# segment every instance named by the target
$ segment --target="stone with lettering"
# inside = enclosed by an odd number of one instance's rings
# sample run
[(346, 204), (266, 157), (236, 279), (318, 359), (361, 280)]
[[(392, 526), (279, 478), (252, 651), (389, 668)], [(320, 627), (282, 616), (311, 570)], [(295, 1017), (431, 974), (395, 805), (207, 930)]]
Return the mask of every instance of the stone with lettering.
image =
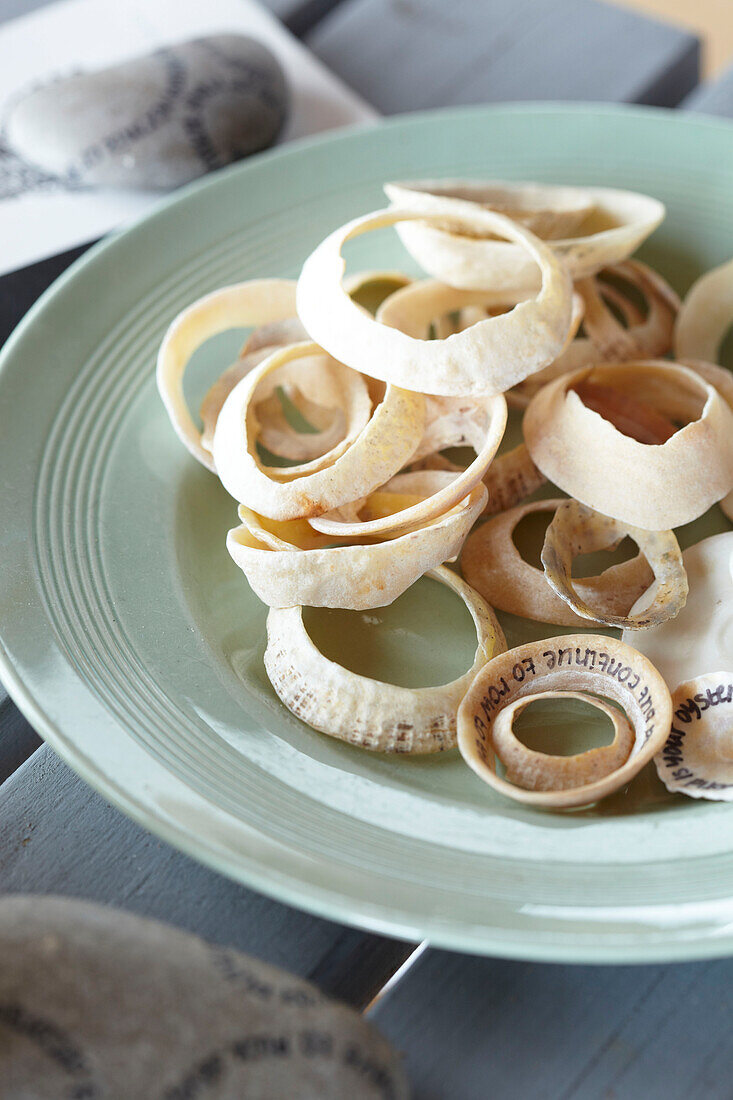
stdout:
[(264, 45), (246, 36), (224, 34), (191, 40), (105, 69), (63, 78), (32, 91), (13, 105), (5, 122), (5, 138), (12, 151), (29, 164), (70, 184), (168, 190), (269, 146), (281, 130), (288, 110), (288, 88), (279, 63)]
[(137, 1097), (153, 1100), (269, 1100), (275, 1097), (297, 1097), (302, 1100), (402, 1100), (409, 1094), (397, 1055), (357, 1012), (329, 1000), (311, 985), (237, 951), (209, 945), (193, 935), (113, 909), (68, 899), (13, 896), (0, 900), (0, 1096), (41, 1100), (121, 1100)]

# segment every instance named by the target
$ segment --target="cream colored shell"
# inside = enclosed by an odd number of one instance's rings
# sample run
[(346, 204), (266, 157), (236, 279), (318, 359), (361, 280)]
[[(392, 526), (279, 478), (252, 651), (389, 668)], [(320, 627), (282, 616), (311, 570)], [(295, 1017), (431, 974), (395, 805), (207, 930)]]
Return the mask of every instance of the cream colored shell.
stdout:
[[(566, 500), (559, 505), (547, 529), (541, 557), (547, 581), (557, 595), (578, 615), (588, 620), (629, 630), (636, 630), (658, 624), (674, 618), (685, 604), (688, 593), (688, 583), (678, 542), (672, 531), (645, 531), (609, 518), (574, 500)], [(572, 563), (578, 555), (606, 549), (615, 549), (626, 535), (634, 540), (653, 572), (654, 580), (642, 610), (613, 612), (599, 605), (593, 598), (592, 587), (590, 596), (578, 592), (579, 582), (572, 577)]]
[[(682, 363), (702, 376), (709, 384), (715, 387), (728, 406), (733, 410), (733, 374), (728, 370), (718, 365), (695, 359), (685, 359)], [(719, 506), (729, 520), (733, 521), (733, 491), (719, 501)]]
[[(238, 360), (223, 372), (206, 393), (200, 408), (202, 427), (201, 443), (207, 450), (211, 451), (216, 420), (226, 398), (237, 383), (256, 366), (271, 354), (276, 348), (307, 340), (307, 334), (296, 317), (280, 321), (272, 322), (258, 327), (251, 333), (240, 351)], [(292, 456), (300, 460), (304, 456), (300, 454)], [(328, 448), (322, 445), (320, 453)]]
[(240, 508), (241, 525), (227, 533), (227, 548), (232, 558), (245, 574), (255, 594), (271, 607), (320, 606), (362, 610), (389, 604), (427, 571), (457, 556), (468, 533), (484, 505), (486, 496), (484, 486), (478, 485), (449, 512), (399, 536), (370, 544), (355, 542), (334, 546), (332, 539), (314, 532), (304, 521), (275, 522), (266, 520), (244, 507)]
[(393, 182), (386, 184), (384, 190), (392, 203), (403, 206), (426, 203), (435, 198), (453, 198), (470, 202), (481, 208), (501, 213), (524, 225), (543, 240), (561, 238), (577, 231), (594, 208), (594, 201), (587, 189), (532, 182), (480, 181), (455, 179)]
[[(475, 675), (490, 658), (505, 649), (504, 637), (490, 607), (451, 570), (441, 566), (427, 575), (454, 590), (465, 603), (474, 621), (478, 644), (472, 669), (451, 683), (434, 687), (407, 689), (361, 676), (328, 659), (318, 651), (305, 629), (301, 606), (269, 611), (267, 623), (268, 641), (264, 659), (268, 676), (281, 701), (298, 717), (316, 729), (333, 737), (373, 751), (396, 753), (436, 753), (452, 748), (456, 742), (456, 714), (459, 704)], [(439, 644), (439, 624), (436, 624), (436, 644)]]
[[(465, 544), (461, 557), (461, 567), (466, 580), (494, 606), (501, 610), (533, 620), (567, 626), (588, 627), (588, 618), (580, 615), (552, 589), (544, 573), (523, 559), (512, 537), (519, 522), (528, 514), (554, 512), (568, 502), (562, 499), (550, 499), (517, 506), (489, 520), (470, 535)], [(611, 567), (598, 576), (575, 581), (575, 590), (594, 606), (611, 615), (627, 613), (632, 605), (653, 581), (653, 574), (646, 559), (640, 554), (633, 559)]]
[(315, 354), (318, 350), (315, 344), (301, 343), (276, 351), (240, 382), (228, 396), (218, 417), (213, 442), (213, 453), (216, 469), (225, 488), (239, 502), (273, 519), (291, 519), (318, 515), (366, 495), (393, 476), (409, 459), (419, 442), (424, 427), (424, 398), (420, 395), (390, 386), (365, 427), (347, 448), (330, 464), (302, 476), (293, 477), (293, 471), (265, 468), (256, 455), (256, 428), (253, 399), (258, 387), (270, 373), (291, 360)]
[[(476, 458), (467, 468), (436, 489), (434, 493), (392, 515), (370, 519), (360, 518), (356, 507), (356, 519), (347, 518), (338, 511), (310, 520), (316, 530), (338, 537), (365, 537), (400, 533), (419, 523), (423, 523), (434, 518), (452, 507), (478, 484), (486, 473), (503, 438), (507, 419), (507, 403), (502, 394), (471, 403), (465, 399), (432, 399), (453, 407), (445, 412), (456, 434), (470, 437), (477, 450)], [(457, 445), (454, 441), (449, 444), (443, 440), (438, 446)], [(469, 428), (462, 427), (467, 419), (471, 423)]]
[[(563, 790), (575, 788), (594, 782), (614, 772), (628, 760), (635, 743), (634, 732), (626, 716), (617, 708), (592, 695), (569, 691), (548, 691), (517, 699), (497, 713), (492, 728), (492, 740), (495, 753), (506, 769), (506, 779), (516, 786), (529, 790)], [(550, 699), (573, 699), (584, 702), (605, 714), (612, 721), (614, 736), (612, 743), (569, 756), (557, 756), (529, 749), (518, 739), (513, 730), (513, 719), (532, 702)]]
[(685, 297), (676, 324), (674, 343), (675, 356), (680, 359), (695, 359), (717, 362), (721, 344), (733, 321), (733, 259), (705, 273), (692, 286)]
[[(427, 218), (441, 209), (444, 197), (412, 189), (408, 197), (391, 184), (385, 184), (385, 192), (398, 206), (424, 211), (424, 221), (402, 222), (397, 229), (404, 245), (425, 272), (448, 285), (465, 290), (520, 288), (533, 291), (538, 285), (537, 271), (531, 260), (516, 243), (490, 238), (490, 229), (482, 240), (475, 229), (456, 231)], [(653, 197), (626, 191), (595, 187), (585, 189), (595, 208), (577, 236), (549, 242), (549, 246), (562, 261), (574, 280), (589, 276), (604, 267), (627, 259), (662, 221), (665, 215), (665, 206)]]
[[(575, 291), (583, 303), (583, 335), (575, 337), (566, 350), (551, 364), (515, 387), (510, 398), (512, 404), (525, 406), (543, 385), (565, 373), (598, 363), (656, 358), (665, 355), (671, 349), (675, 319), (680, 305), (678, 296), (660, 275), (645, 264), (632, 260), (605, 268), (603, 273), (619, 276), (643, 297), (648, 310), (644, 314), (627, 293), (610, 283), (592, 276), (575, 283)], [(623, 325), (612, 310), (612, 304), (625, 320)]]
[(733, 670), (704, 674), (679, 685), (673, 696), (674, 718), (668, 739), (655, 758), (655, 764), (660, 778), (668, 790), (694, 798), (728, 802), (733, 801)]
[(295, 284), (290, 280), (260, 279), (224, 287), (199, 299), (180, 313), (172, 322), (165, 334), (158, 353), (156, 375), (159, 392), (174, 428), (184, 445), (197, 460), (213, 472), (215, 468), (211, 452), (202, 445), (200, 431), (194, 422), (185, 400), (183, 389), (183, 379), (186, 368), (195, 351), (210, 337), (233, 328), (256, 326), (286, 320), (295, 314)]
[(506, 510), (521, 502), (548, 481), (534, 464), (525, 444), (523, 443), (497, 457), (492, 463), (483, 479), (489, 495), (485, 514), (493, 515)]
[[(645, 530), (668, 530), (694, 520), (733, 489), (733, 412), (716, 390), (690, 369), (663, 359), (636, 363), (604, 364), (565, 375), (548, 384), (531, 402), (524, 417), (524, 436), (531, 458), (545, 476), (569, 495), (601, 513)], [(584, 379), (612, 386), (643, 400), (648, 393), (651, 404), (675, 415), (702, 412), (661, 445), (643, 444), (617, 430), (610, 422), (585, 405), (572, 387)]]
[(297, 312), (312, 339), (335, 358), (368, 375), (423, 393), (450, 396), (490, 395), (500, 393), (554, 360), (566, 343), (572, 320), (572, 285), (565, 269), (547, 246), (527, 230), (504, 217), (459, 201), (441, 200), (441, 214), (427, 215), (430, 220), (448, 220), (465, 228), (499, 233), (520, 244), (541, 271), (542, 285), (536, 296), (520, 302), (510, 312), (485, 319), (442, 340), (422, 340), (380, 323), (352, 301), (342, 284), (345, 264), (340, 251), (347, 241), (369, 231), (422, 217), (412, 210), (385, 210), (357, 218), (330, 234), (306, 260), (297, 285)]
[(711, 669), (733, 671), (733, 577), (731, 571), (733, 548), (733, 531), (705, 539), (684, 551), (682, 557), (688, 579), (689, 593), (686, 605), (676, 618), (653, 628), (623, 633), (623, 639), (646, 655), (659, 670), (673, 692), (681, 682), (708, 673)]
[[(672, 719), (672, 705), (669, 690), (653, 665), (635, 649), (610, 637), (576, 634), (528, 643), (492, 659), (477, 675), (458, 711), (458, 745), (464, 759), (477, 775), (497, 791), (515, 800), (539, 807), (564, 808), (586, 805), (604, 797), (628, 783), (655, 755), (667, 739)], [(590, 693), (619, 703), (636, 731), (634, 749), (624, 764), (609, 775), (575, 788), (550, 791), (529, 790), (515, 785), (497, 774), (492, 731), (497, 714), (518, 699), (527, 699), (545, 691)]]
[[(350, 446), (367, 424), (372, 412), (372, 401), (364, 378), (356, 372), (346, 370), (323, 352), (283, 364), (259, 385), (253, 396), (253, 419), (258, 441), (271, 453), (299, 464), (280, 471), (287, 479), (328, 466)], [(202, 431), (201, 441), (203, 446), (213, 450), (213, 438), (219, 414), (226, 399), (239, 381), (277, 350), (277, 346), (265, 346), (244, 356), (224, 372), (208, 392), (201, 407)], [(288, 421), (279, 395), (281, 391), (314, 430), (308, 432), (295, 430)]]

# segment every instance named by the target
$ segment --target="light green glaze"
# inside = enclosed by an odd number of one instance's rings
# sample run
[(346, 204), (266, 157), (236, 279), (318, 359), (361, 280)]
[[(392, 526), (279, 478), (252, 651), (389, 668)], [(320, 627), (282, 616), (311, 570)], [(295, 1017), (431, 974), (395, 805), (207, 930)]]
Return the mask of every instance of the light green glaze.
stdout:
[[(296, 276), (305, 256), (338, 222), (381, 205), (384, 178), (475, 175), (631, 187), (650, 192), (668, 203), (669, 219), (642, 252), (683, 292), (697, 273), (733, 254), (733, 128), (652, 109), (520, 106), (416, 116), (274, 152), (189, 189), (140, 225), (89, 253), (35, 307), (3, 351), (0, 375), (0, 447), (3, 572), (0, 593), (1, 674), (24, 712), (59, 753), (92, 784), (139, 822), (209, 864), (281, 899), (348, 922), (462, 949), (551, 960), (626, 961), (725, 954), (733, 944), (733, 807), (668, 797), (651, 770), (597, 808), (562, 815), (537, 812), (499, 798), (465, 767), (456, 753), (429, 759), (386, 759), (341, 745), (303, 726), (279, 705), (262, 668), (266, 613), (224, 551), (224, 532), (236, 522), (235, 507), (213, 477), (193, 462), (174, 437), (155, 391), (152, 363), (168, 320), (194, 297), (225, 283), (257, 275)], [(471, 659), (472, 637), (469, 617), (444, 589), (424, 580), (393, 607), (368, 614), (313, 612), (308, 619), (327, 652), (356, 669), (402, 683), (424, 684), (454, 677)], [(527, 736), (535, 745), (546, 722), (554, 751), (605, 736), (605, 724), (591, 726), (582, 707), (560, 716), (556, 710), (525, 717)], [(358, 239), (350, 249), (350, 267), (400, 267), (406, 263), (394, 233)], [(235, 352), (243, 334), (234, 332), (201, 352), (189, 388), (194, 399)], [(510, 643), (558, 631), (504, 617)], [(688, 541), (727, 527), (717, 508), (683, 536)]]

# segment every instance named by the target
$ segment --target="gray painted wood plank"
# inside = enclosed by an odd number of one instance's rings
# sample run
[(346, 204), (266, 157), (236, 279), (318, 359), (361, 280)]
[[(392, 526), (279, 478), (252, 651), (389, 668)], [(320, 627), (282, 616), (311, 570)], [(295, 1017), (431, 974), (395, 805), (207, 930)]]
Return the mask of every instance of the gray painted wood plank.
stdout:
[(193, 861), (140, 828), (108, 804), (58, 759), (45, 745), (0, 787), (0, 889), (5, 893), (62, 894), (110, 904), (190, 930), (215, 943), (233, 946), (315, 982), (325, 991), (360, 1008), (367, 1004), (413, 949), (413, 945), (365, 933), (292, 909), (243, 887)]
[(418, 109), (481, 102), (536, 99), (635, 102), (674, 106), (695, 86), (699, 77), (699, 42), (691, 33), (598, 0), (450, 0), (347, 0), (321, 21), (305, 40), (319, 57), (374, 106), (385, 114)]
[(705, 82), (692, 92), (683, 102), (681, 106), (685, 109), (712, 115), (727, 117), (733, 117), (733, 66), (731, 66), (717, 79)]
[(538, 1100), (687, 1100), (730, 1100), (733, 1069), (733, 1043), (730, 1038), (733, 1003), (733, 960), (666, 966), (609, 967), (538, 965), (460, 956), (437, 950), (424, 952), (399, 983), (379, 1000), (368, 1016), (404, 1055), (416, 1100), (515, 1100), (526, 1097)]

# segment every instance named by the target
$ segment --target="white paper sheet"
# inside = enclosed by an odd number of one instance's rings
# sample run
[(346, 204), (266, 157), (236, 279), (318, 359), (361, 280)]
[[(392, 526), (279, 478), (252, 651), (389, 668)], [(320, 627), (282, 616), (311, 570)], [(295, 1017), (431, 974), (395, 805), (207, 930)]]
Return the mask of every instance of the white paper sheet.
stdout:
[[(306, 50), (270, 13), (251, 0), (66, 0), (0, 26), (0, 116), (17, 94), (53, 77), (106, 66), (174, 42), (206, 34), (230, 32), (246, 33), (266, 43), (282, 63), (292, 91), (291, 114), (282, 141), (376, 118), (375, 112)], [(160, 192), (136, 192), (101, 189), (71, 190), (19, 161), (0, 144), (0, 272), (8, 271), (95, 238), (140, 216), (160, 200)]]

